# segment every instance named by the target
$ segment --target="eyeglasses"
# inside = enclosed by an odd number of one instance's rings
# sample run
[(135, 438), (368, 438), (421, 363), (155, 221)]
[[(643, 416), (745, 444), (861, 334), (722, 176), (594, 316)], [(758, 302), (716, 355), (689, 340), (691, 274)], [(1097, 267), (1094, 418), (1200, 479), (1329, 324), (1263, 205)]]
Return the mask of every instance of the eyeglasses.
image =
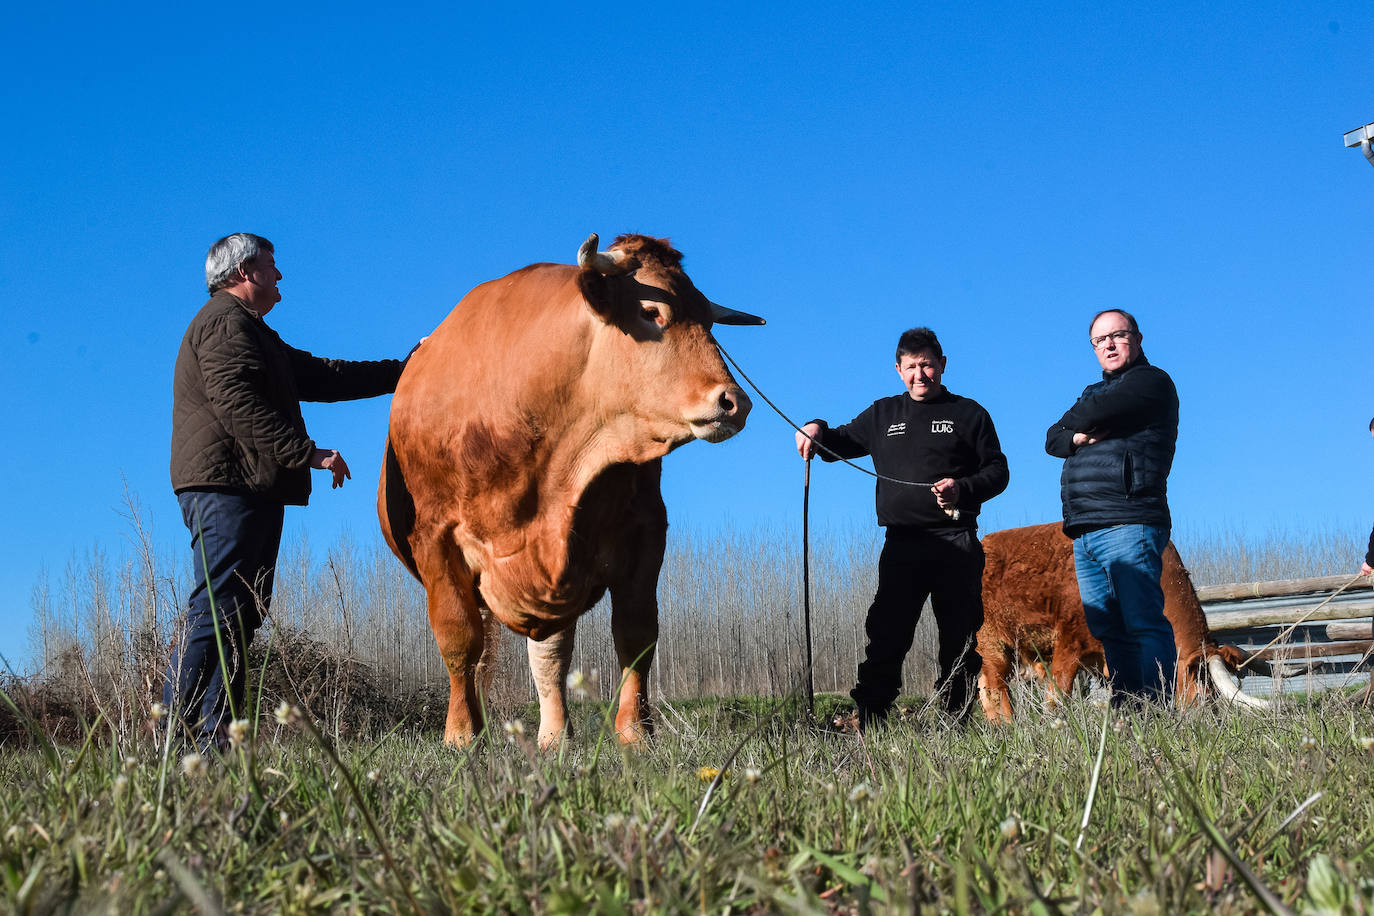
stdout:
[(1132, 332), (1128, 329), (1123, 329), (1096, 336), (1090, 338), (1090, 342), (1095, 349), (1101, 349), (1107, 346), (1109, 341), (1114, 341), (1120, 343), (1125, 343), (1130, 339)]

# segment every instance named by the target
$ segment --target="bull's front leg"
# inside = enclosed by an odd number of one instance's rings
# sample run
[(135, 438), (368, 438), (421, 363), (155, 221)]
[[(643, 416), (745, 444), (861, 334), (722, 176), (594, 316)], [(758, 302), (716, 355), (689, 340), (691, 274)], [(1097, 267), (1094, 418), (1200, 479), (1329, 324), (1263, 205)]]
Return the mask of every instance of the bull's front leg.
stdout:
[(648, 699), (647, 688), (658, 636), (657, 580), (663, 554), (663, 540), (659, 539), (656, 550), (649, 544), (648, 556), (641, 555), (641, 564), (630, 582), (611, 589), (612, 601), (611, 627), (621, 675), (615, 726), (617, 736), (622, 743), (633, 743), (653, 733), (653, 724)]
[(612, 602), (611, 628), (621, 676), (615, 725), (617, 738), (624, 744), (634, 743), (653, 733), (653, 725), (648, 698), (648, 681), (659, 633), (658, 620), (657, 585), (666, 547), (668, 519), (659, 489), (660, 462), (635, 468), (633, 483), (637, 492), (631, 514), (634, 522), (623, 526), (617, 554), (623, 561), (612, 566), (620, 574), (608, 584)]
[(421, 580), (426, 589), (429, 621), (450, 679), (450, 694), (445, 726), (444, 742), (457, 748), (469, 745), (484, 726), (483, 699), (478, 688), (477, 669), (483, 654), (486, 629), (479, 609), (472, 577), (456, 548), (416, 550), (415, 557)]
[(542, 751), (557, 747), (565, 737), (571, 737), (571, 728), (567, 717), (566, 686), (573, 652), (576, 626), (575, 622), (565, 629), (540, 641), (527, 638), (527, 653), (532, 677), (539, 699), (540, 719), (537, 742)]

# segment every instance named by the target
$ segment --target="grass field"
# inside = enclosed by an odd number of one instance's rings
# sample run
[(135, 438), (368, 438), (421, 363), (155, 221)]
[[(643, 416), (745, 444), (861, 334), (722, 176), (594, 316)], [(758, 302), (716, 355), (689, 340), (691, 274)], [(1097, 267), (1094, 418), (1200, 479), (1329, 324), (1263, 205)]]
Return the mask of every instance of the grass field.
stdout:
[[(383, 551), (345, 546), (320, 558), (298, 543), (284, 553), (272, 619), (250, 653), (255, 713), (226, 758), (186, 756), (162, 740), (150, 713), (185, 580), (177, 560), (153, 556), (134, 513), (131, 553), (84, 558), (35, 591), (35, 670), (7, 680), (0, 710), (0, 912), (314, 912), (704, 912), (1157, 913), (1374, 913), (1374, 713), (1348, 693), (1285, 697), (1275, 712), (1258, 716), (1215, 707), (1118, 715), (1082, 696), (1051, 712), (1022, 684), (1015, 726), (951, 728), (915, 694), (890, 728), (861, 737), (827, 724), (846, 704), (827, 694), (812, 721), (799, 709), (799, 559), (788, 537), (768, 532), (725, 532), (711, 539), (674, 538), (660, 585), (663, 626), (651, 694), (656, 698), (658, 733), (640, 748), (622, 749), (603, 727), (616, 670), (601, 608), (584, 620), (574, 665), (603, 673), (573, 714), (578, 734), (555, 756), (533, 750), (535, 719), (521, 641), (506, 637), (488, 738), (464, 752), (439, 743), (447, 689), (416, 587)], [(847, 690), (858, 657), (877, 541), (870, 531), (823, 539), (812, 556), (818, 690)], [(1251, 537), (1204, 533), (1178, 539), (1199, 584), (1343, 572), (1364, 546), (1342, 534)], [(923, 627), (903, 676), (918, 695), (933, 678), (931, 632)], [(1099, 779), (1093, 767), (1105, 734)]]
[[(772, 912), (1135, 913), (1368, 912), (1374, 806), (1374, 712), (1331, 694), (1260, 717), (1216, 709), (1119, 715), (1083, 698), (1050, 715), (1028, 709), (1014, 727), (948, 727), (932, 712), (915, 707), (889, 728), (863, 737), (800, 724), (798, 707), (755, 700), (660, 704), (658, 735), (642, 748), (623, 750), (599, 727), (600, 704), (578, 706), (580, 733), (555, 756), (532, 749), (533, 722), (512, 723), (467, 752), (453, 751), (407, 723), (383, 738), (334, 741), (293, 710), (268, 718), (225, 758), (177, 757), (147, 729), (123, 737), (95, 723), (85, 743), (0, 752), (3, 900), (11, 912), (530, 912), (543, 913)], [(1077, 842), (1105, 722), (1105, 752), (1088, 827)]]

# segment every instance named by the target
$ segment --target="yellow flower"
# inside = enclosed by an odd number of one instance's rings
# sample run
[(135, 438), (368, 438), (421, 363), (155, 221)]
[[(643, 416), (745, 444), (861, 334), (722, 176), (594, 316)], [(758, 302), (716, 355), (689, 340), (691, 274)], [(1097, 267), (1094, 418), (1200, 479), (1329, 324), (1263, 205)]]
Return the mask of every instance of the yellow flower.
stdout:
[[(719, 768), (709, 767), (702, 767), (696, 772), (700, 781), (708, 782), (713, 780), (723, 772)], [(728, 777), (730, 771), (726, 770), (723, 774)]]

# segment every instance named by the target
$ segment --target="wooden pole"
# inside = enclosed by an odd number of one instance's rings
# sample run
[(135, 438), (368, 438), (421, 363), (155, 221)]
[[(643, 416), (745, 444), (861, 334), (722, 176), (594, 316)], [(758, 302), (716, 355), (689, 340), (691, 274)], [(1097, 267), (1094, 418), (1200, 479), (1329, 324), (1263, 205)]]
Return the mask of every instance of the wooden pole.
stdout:
[[(1332, 591), (1345, 585), (1350, 581), (1350, 576), (1339, 575), (1333, 576), (1204, 586), (1196, 590), (1200, 602), (1284, 596)], [(1362, 585), (1368, 588), (1368, 583), (1361, 583), (1357, 589)]]

